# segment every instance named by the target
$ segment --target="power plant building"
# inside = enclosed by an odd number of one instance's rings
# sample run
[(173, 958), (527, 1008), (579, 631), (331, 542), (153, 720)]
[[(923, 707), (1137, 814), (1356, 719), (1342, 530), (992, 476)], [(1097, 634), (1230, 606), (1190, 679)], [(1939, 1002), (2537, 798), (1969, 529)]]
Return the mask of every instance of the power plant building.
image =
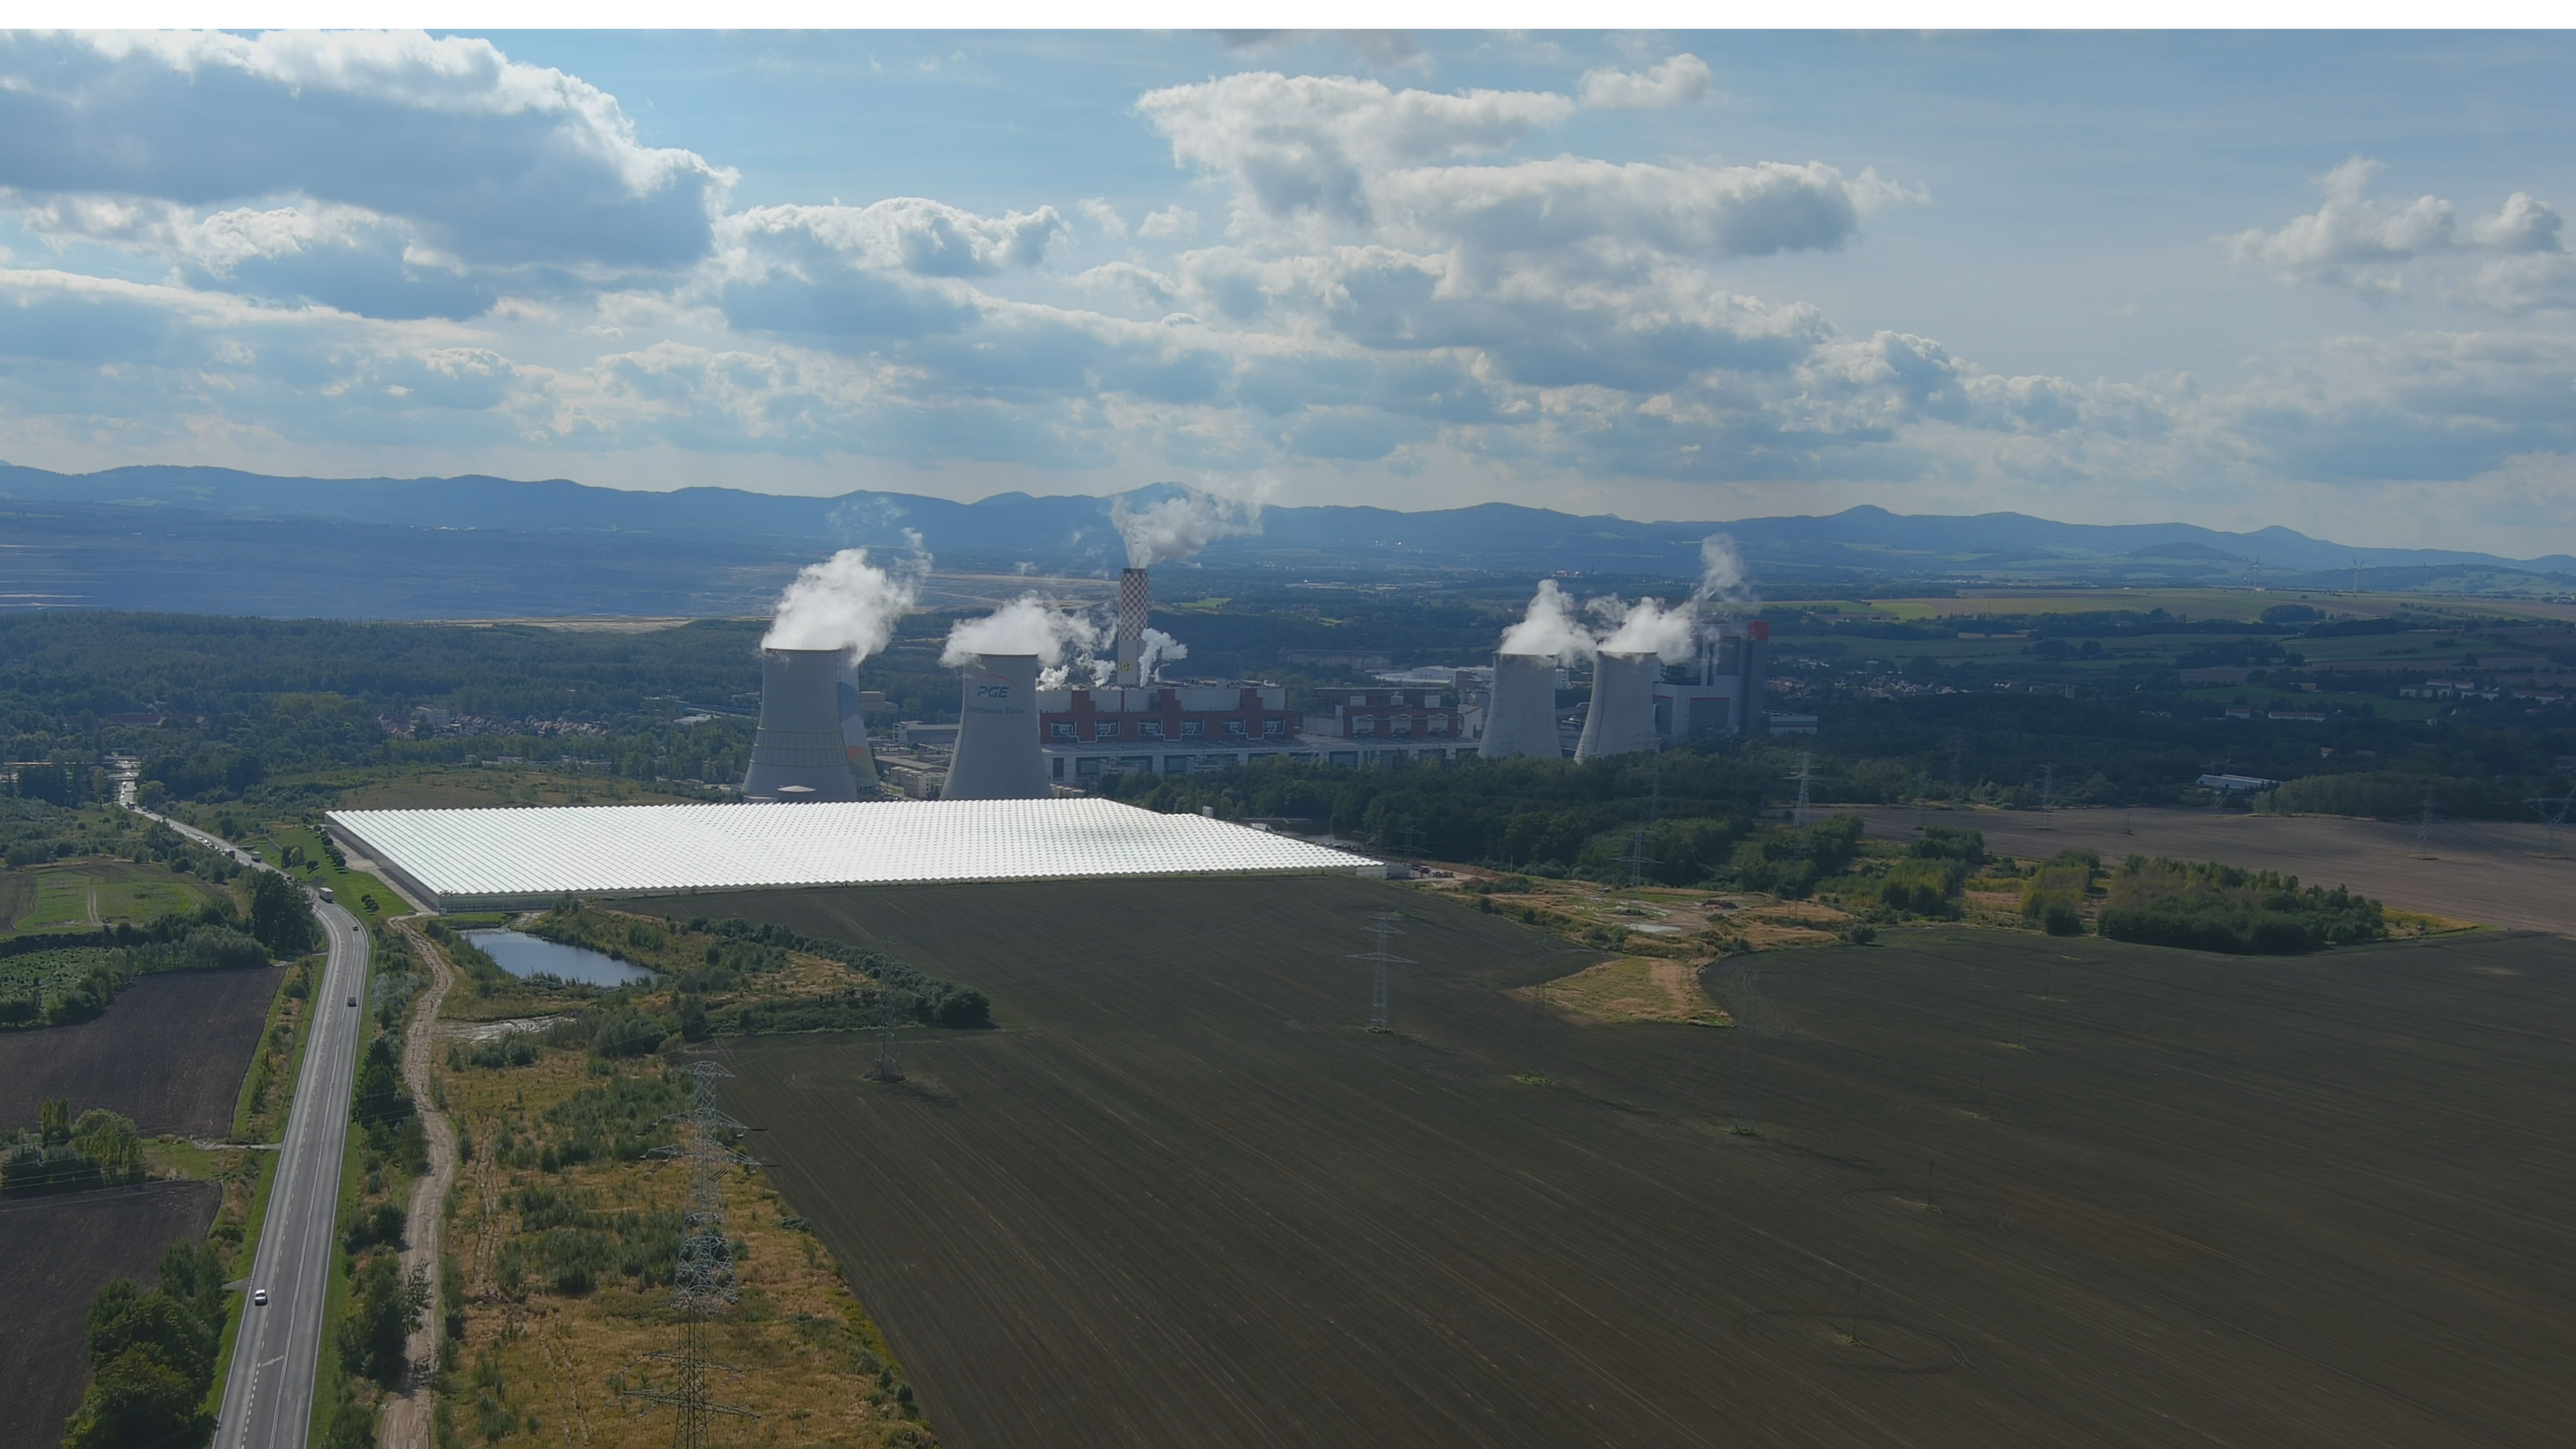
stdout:
[(824, 802), (853, 800), (859, 794), (845, 737), (840, 687), (846, 651), (762, 649), (762, 702), (750, 761), (742, 787), (745, 797), (757, 800)]

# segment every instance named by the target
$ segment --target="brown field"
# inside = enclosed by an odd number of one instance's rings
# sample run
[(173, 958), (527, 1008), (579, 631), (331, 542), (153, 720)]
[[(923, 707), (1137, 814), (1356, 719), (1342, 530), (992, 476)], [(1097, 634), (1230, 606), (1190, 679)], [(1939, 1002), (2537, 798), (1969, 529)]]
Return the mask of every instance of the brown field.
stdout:
[(132, 1118), (142, 1132), (217, 1137), (229, 1132), (240, 1087), (286, 967), (251, 970), (172, 972), (142, 977), (122, 991), (101, 1016), (87, 1023), (0, 1034), (0, 1125), (33, 1126), (43, 1099), (68, 1096), (75, 1113), (98, 1106)]
[(1670, 959), (1627, 956), (1512, 993), (1525, 1001), (1534, 997), (1544, 1009), (1586, 1024), (1646, 1021), (1724, 1024), (1727, 1019), (1722, 1008), (1702, 990), (1696, 965)]
[[(2232, 958), (1951, 927), (1890, 933), (1880, 944), (1737, 958), (1706, 979), (1746, 1029), (1565, 1024), (1506, 994), (1593, 960), (1537, 932), (1378, 882), (1323, 880), (1073, 884), (734, 897), (720, 909), (865, 941), (993, 995), (1000, 1031), (905, 1034), (905, 1084), (866, 1081), (867, 1041), (832, 1035), (729, 1041), (727, 1099), (796, 1211), (811, 1216), (904, 1360), (944, 1441), (964, 1449), (1270, 1445), (2545, 1445), (2576, 1419), (2576, 1240), (2562, 1206), (2576, 1167), (2576, 945), (2539, 935), (2459, 937), (2290, 960)], [(1407, 911), (1389, 1033), (1366, 1033), (1368, 913)]]
[[(2436, 820), (2425, 859), (2416, 857), (2417, 825), (2320, 816), (2278, 816), (2141, 808), (2059, 810), (2048, 816), (2033, 811), (1931, 810), (1919, 817), (1933, 823), (1980, 828), (1990, 851), (2036, 859), (2067, 848), (2093, 847), (2111, 864), (2131, 853), (2214, 861), (2297, 874), (2306, 884), (2342, 885), (2401, 909), (2506, 928), (2576, 935), (2576, 860), (2545, 858), (2543, 830), (2535, 823)], [(1829, 807), (1862, 816), (1874, 838), (1910, 840), (1918, 817), (1911, 807)], [(2561, 851), (2576, 857), (2576, 827), (2559, 831)]]
[(0, 1317), (0, 1386), (9, 1402), (0, 1415), (0, 1449), (56, 1449), (66, 1421), (79, 1403), (89, 1375), (83, 1326), (91, 1299), (106, 1281), (125, 1276), (148, 1288), (163, 1250), (175, 1240), (202, 1240), (217, 1211), (221, 1189), (212, 1182), (165, 1182), (60, 1197), (0, 1202), (0, 1295), (10, 1306)]

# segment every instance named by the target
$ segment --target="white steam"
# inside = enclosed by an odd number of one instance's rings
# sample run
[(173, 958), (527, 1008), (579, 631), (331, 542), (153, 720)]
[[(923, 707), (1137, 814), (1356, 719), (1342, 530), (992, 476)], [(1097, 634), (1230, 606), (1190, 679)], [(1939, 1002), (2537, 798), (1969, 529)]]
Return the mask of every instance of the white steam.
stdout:
[(1501, 653), (1551, 656), (1564, 665), (1599, 653), (1654, 654), (1670, 665), (1689, 661), (1702, 634), (1716, 628), (1715, 614), (1740, 615), (1759, 609), (1760, 603), (1733, 539), (1726, 534), (1712, 534), (1701, 541), (1702, 576), (1687, 599), (1669, 606), (1652, 596), (1627, 603), (1614, 594), (1599, 596), (1578, 605), (1551, 580), (1542, 580), (1522, 620), (1503, 632)]
[(1114, 501), (1110, 519), (1124, 541), (1129, 567), (1144, 568), (1159, 562), (1189, 558), (1215, 538), (1260, 532), (1262, 500), (1258, 492), (1239, 498), (1224, 497), (1190, 486), (1181, 495), (1167, 498), (1141, 509), (1131, 509), (1123, 497)]
[(844, 649), (852, 651), (852, 664), (886, 646), (900, 617), (912, 607), (922, 577), (928, 572), (929, 555), (918, 551), (891, 570), (870, 563), (866, 548), (841, 549), (828, 560), (804, 567), (781, 595), (772, 626), (762, 640), (762, 648), (808, 650)]
[(1734, 540), (1727, 534), (1715, 533), (1703, 538), (1701, 545), (1702, 576), (1691, 597), (1694, 604), (1712, 605), (1729, 613), (1748, 612), (1759, 608), (1761, 601), (1753, 586)]
[(1541, 580), (1523, 619), (1505, 630), (1500, 645), (1502, 653), (1551, 656), (1564, 665), (1589, 656), (1597, 649), (1594, 635), (1576, 620), (1573, 600), (1551, 579)]
[(1653, 653), (1666, 663), (1684, 663), (1693, 656), (1695, 610), (1687, 604), (1667, 611), (1658, 600), (1648, 596), (1622, 610), (1616, 627), (1598, 641), (1598, 648), (1605, 653), (1639, 654)]
[(1145, 628), (1140, 635), (1139, 676), (1141, 683), (1154, 683), (1163, 665), (1188, 658), (1188, 647), (1161, 630)]
[(981, 618), (960, 621), (952, 628), (940, 661), (944, 667), (963, 667), (986, 655), (1035, 655), (1044, 670), (1065, 665), (1068, 653), (1085, 660), (1102, 644), (1103, 631), (1085, 614), (1071, 612), (1035, 594), (1028, 594)]

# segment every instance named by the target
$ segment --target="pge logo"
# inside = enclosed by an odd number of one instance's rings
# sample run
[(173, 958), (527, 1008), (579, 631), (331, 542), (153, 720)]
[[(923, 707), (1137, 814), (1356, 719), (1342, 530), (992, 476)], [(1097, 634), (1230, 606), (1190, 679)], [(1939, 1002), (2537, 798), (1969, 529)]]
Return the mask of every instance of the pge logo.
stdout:
[(1007, 700), (1012, 696), (1012, 686), (1008, 681), (995, 680), (979, 683), (976, 687), (976, 697), (984, 699)]

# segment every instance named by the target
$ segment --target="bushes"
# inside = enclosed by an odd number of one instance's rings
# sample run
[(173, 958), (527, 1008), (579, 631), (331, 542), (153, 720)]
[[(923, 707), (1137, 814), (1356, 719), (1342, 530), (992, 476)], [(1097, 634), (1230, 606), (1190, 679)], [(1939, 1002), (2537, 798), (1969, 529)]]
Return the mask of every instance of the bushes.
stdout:
[(95, 1107), (69, 1121), (68, 1102), (58, 1097), (41, 1104), (38, 1129), (0, 1137), (0, 1193), (19, 1196), (137, 1183), (144, 1179), (145, 1169), (140, 1136), (130, 1118)]
[(1737, 847), (1732, 859), (1733, 874), (1744, 889), (1768, 892), (1789, 900), (1806, 896), (1819, 880), (1843, 873), (1857, 853), (1863, 825), (1858, 816), (1836, 816), (1812, 827), (1782, 831)]
[(2070, 936), (2083, 934), (2082, 906), (2100, 869), (2099, 853), (2090, 849), (2063, 850), (2036, 868), (2021, 890), (2022, 916), (2052, 935)]
[(2428, 787), (2433, 793), (2435, 810), (2441, 815), (2480, 818), (2510, 818), (2521, 813), (2517, 798), (2528, 791), (2502, 789), (2493, 781), (2387, 772), (2358, 772), (2307, 776), (2287, 781), (2269, 794), (2262, 803), (2274, 812), (2330, 814), (2384, 818), (2413, 818), (2423, 810)]
[(2103, 936), (2133, 942), (2236, 954), (2297, 954), (2323, 947), (2385, 938), (2386, 927), (2379, 902), (2337, 888), (2301, 887), (2296, 877), (2217, 864), (2131, 857), (2109, 880), (2110, 898), (2098, 922)]
[(1920, 916), (1954, 920), (1962, 914), (1966, 864), (1958, 859), (1908, 858), (1893, 863), (1880, 883), (1879, 900), (1887, 908)]

